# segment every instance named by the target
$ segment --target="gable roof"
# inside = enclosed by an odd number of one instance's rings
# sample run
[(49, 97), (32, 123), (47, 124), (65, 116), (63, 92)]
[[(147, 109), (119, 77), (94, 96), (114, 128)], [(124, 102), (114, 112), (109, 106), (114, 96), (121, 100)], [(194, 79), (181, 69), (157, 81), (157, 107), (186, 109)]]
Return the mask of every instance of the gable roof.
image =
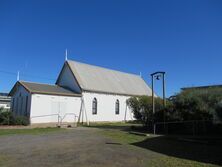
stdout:
[(132, 95), (136, 96), (141, 95), (151, 95), (152, 91), (141, 77), (137, 75), (122, 72), (108, 69), (92, 65), (91, 65), (69, 60), (69, 61), (66, 62), (72, 72), (78, 83), (80, 87), (83, 91), (88, 91), (95, 92), (108, 93), (126, 95)]
[(78, 94), (73, 92), (69, 90), (56, 85), (42, 84), (38, 83), (34, 83), (22, 81), (18, 81), (12, 89), (9, 94), (10, 95), (12, 96), (16, 90), (16, 89), (18, 86), (19, 85), (23, 86), (29, 93), (46, 94), (50, 95), (54, 95), (71, 96), (81, 96), (81, 94)]

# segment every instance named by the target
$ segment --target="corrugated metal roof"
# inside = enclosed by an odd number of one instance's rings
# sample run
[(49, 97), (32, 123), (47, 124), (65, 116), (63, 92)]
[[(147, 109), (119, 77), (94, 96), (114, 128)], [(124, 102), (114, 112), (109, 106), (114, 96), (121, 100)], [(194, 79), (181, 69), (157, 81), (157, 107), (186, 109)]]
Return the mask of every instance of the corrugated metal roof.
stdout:
[(92, 65), (90, 65), (74, 61), (69, 61), (67, 62), (76, 78), (82, 90), (91, 91), (101, 92), (106, 93), (110, 93), (128, 95), (151, 95), (152, 91), (149, 87), (141, 77), (137, 75), (121, 72), (104, 68)]
[(81, 94), (77, 94), (71, 91), (56, 85), (52, 85), (36, 83), (27, 82), (23, 81), (19, 81), (19, 83), (23, 86), (29, 91), (32, 93), (47, 94), (57, 95), (72, 96), (81, 96)]

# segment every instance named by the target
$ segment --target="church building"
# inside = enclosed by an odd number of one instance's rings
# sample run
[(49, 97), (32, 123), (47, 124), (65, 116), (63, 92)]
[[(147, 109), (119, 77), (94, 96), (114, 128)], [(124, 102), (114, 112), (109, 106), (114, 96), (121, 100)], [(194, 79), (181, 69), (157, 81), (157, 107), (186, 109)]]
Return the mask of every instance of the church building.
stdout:
[(26, 116), (30, 118), (30, 124), (43, 123), (50, 123), (85, 122), (89, 123), (92, 122), (116, 122), (133, 120), (133, 114), (127, 105), (126, 101), (131, 97), (145, 95), (150, 96), (152, 95), (152, 91), (141, 76), (117, 71), (73, 61), (67, 60), (64, 64), (56, 82), (55, 85), (18, 81), (9, 93), (12, 98), (11, 110), (15, 115)]

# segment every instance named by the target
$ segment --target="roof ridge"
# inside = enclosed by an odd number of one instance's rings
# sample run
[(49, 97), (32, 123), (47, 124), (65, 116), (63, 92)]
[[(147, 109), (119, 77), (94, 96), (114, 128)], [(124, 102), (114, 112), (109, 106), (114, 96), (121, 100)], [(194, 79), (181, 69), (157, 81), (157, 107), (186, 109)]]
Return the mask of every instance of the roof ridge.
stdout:
[(130, 75), (141, 78), (140, 75), (132, 73), (120, 71), (118, 70), (112, 69), (105, 67), (103, 67), (91, 64), (81, 62), (73, 60), (68, 60), (68, 62), (72, 62), (81, 64), (94, 67), (107, 70), (116, 72), (126, 74), (126, 75)]
[[(52, 86), (57, 86), (59, 85), (54, 84), (54, 85), (53, 84), (41, 83), (36, 82), (26, 81), (21, 80), (18, 82), (25, 83), (36, 84), (45, 85)], [(60, 87), (61, 86), (59, 86), (59, 87)]]
[[(24, 87), (28, 92), (33, 93), (45, 94), (60, 95), (68, 95), (66, 96), (71, 95), (80, 96), (80, 94), (63, 87), (56, 85), (47, 84), (41, 83), (30, 82), (22, 81), (18, 81), (17, 83), (16, 81), (16, 85), (18, 83)], [(13, 88), (14, 89), (15, 85)]]

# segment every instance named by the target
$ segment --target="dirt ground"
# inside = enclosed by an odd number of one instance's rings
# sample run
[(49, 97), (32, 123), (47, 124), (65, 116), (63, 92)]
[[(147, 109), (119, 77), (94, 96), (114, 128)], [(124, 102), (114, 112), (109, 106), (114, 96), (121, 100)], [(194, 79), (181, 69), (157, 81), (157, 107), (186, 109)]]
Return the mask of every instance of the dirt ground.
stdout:
[[(122, 144), (113, 142), (112, 140), (103, 136), (98, 133), (98, 129), (80, 127), (82, 128), (79, 128), (52, 133), (48, 134), (34, 135), (14, 135), (4, 136), (0, 137), (0, 166), (9, 167), (53, 167), (69, 167), (73, 166), (90, 167), (105, 167), (103, 166), (109, 167), (113, 166), (117, 167), (121, 167), (126, 166), (131, 167), (144, 166), (146, 159), (145, 151), (141, 149), (135, 149)], [(150, 157), (155, 156), (155, 154), (151, 154)]]

